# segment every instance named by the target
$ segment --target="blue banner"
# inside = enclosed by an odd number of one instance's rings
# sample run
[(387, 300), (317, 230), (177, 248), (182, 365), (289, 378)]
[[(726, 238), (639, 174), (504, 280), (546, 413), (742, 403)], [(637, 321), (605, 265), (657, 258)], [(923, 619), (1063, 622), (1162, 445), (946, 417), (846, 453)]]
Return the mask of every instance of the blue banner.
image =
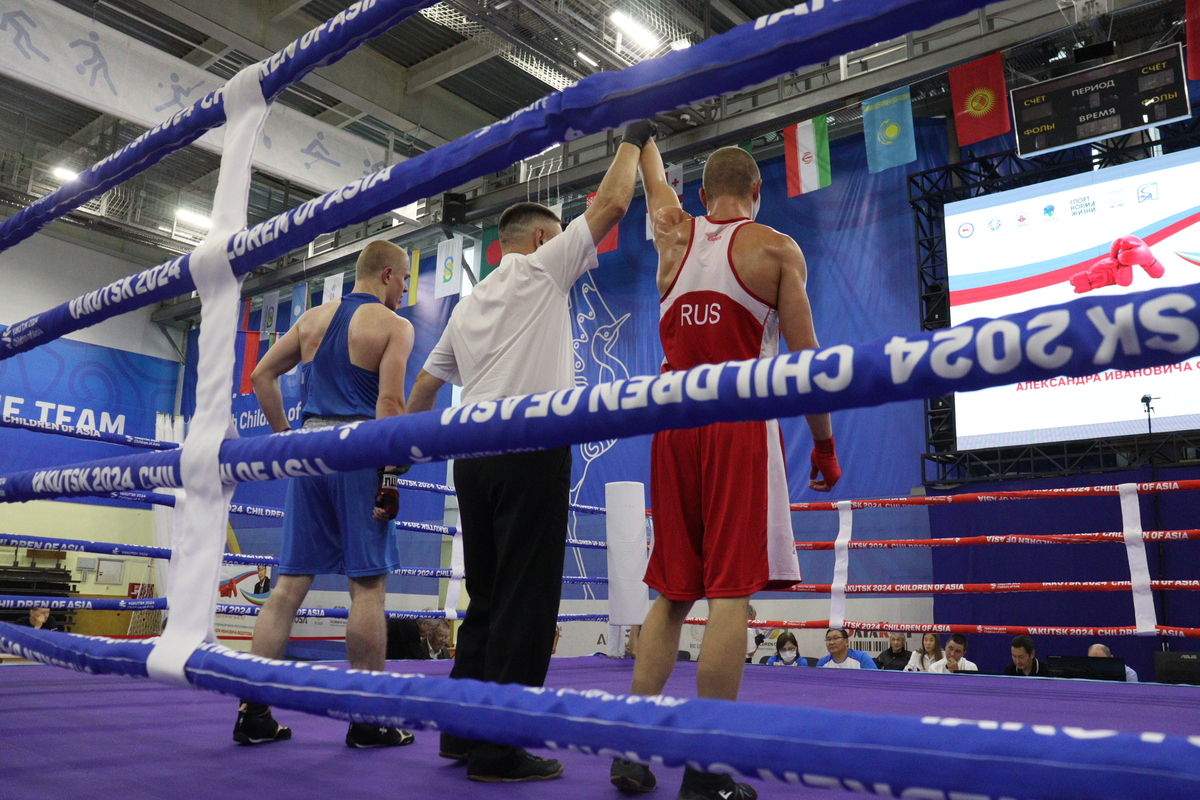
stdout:
[[(1111, 797), (1139, 800), (1194, 796), (1200, 788), (1200, 748), (1182, 736), (1037, 724), (1036, 710), (1021, 715), (1027, 722), (970, 720), (929, 715), (923, 717), (795, 707), (782, 714), (777, 706), (716, 700), (614, 695), (598, 690), (551, 689), (404, 674), (341, 669), (320, 663), (271, 660), (205, 643), (190, 656), (185, 671), (187, 680), (198, 688), (341, 720), (413, 728), (433, 728), (459, 736), (525, 747), (543, 747), (678, 766), (684, 764), (815, 786), (904, 797), (1036, 797), (1046, 800)], [(27, 658), (80, 671), (145, 677), (149, 645), (28, 629), (0, 623), (0, 648)], [(899, 680), (955, 681), (954, 676), (892, 676)]]
[[(396, 463), (416, 463), (606, 440), (726, 421), (781, 418), (936, 396), (1026, 381), (1100, 381), (1099, 372), (1184, 369), (1177, 363), (1200, 354), (1200, 284), (1111, 297), (1097, 295), (996, 319), (979, 319), (947, 329), (905, 336), (897, 335), (858, 345), (842, 344), (762, 359), (702, 365), (690, 370), (471, 404), (449, 409), (252, 438), (225, 440), (220, 449), (221, 476), (227, 484), (324, 474)], [(0, 501), (7, 502), (125, 490), (180, 486), (179, 451), (160, 451), (53, 469), (32, 470), (0, 476)]]
[(862, 102), (863, 125), (870, 172), (876, 173), (913, 162), (917, 157), (913, 115), (909, 87), (903, 87)]
[[(226, 246), (234, 274), (245, 275), (262, 264), (304, 245), (318, 236), (495, 172), (559, 143), (669, 111), (685, 104), (759, 84), (768, 79), (910, 31), (921, 30), (943, 20), (986, 5), (985, 0), (845, 0), (832, 4), (816, 1), (762, 17), (694, 46), (637, 64), (622, 71), (597, 73), (558, 93), (554, 93), (496, 123), (429, 152), (363, 178), (232, 236)], [(0, 360), (113, 316), (194, 290), (188, 255), (101, 288), (16, 324), (0, 335)]]

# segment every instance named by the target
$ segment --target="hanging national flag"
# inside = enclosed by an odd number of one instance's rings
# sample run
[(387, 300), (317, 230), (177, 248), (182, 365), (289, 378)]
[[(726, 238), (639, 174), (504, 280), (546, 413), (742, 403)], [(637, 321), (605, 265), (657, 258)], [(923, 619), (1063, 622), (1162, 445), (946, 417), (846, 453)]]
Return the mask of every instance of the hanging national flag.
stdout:
[(270, 334), (275, 332), (277, 326), (280, 292), (276, 290), (265, 294), (263, 298), (262, 312), (260, 322), (260, 330), (264, 333)]
[(490, 226), (484, 230), (482, 242), (483, 248), (483, 256), (479, 278), (481, 280), (485, 279), (492, 271), (498, 267), (502, 258), (501, 246), (499, 241), (498, 226)]
[(407, 306), (412, 306), (416, 304), (418, 299), (418, 283), (421, 253), (421, 249), (414, 249), (410, 256), (411, 271), (408, 292)]
[(955, 125), (959, 145), (965, 146), (1011, 131), (1012, 127), (1002, 53), (998, 53), (950, 70), (949, 78), (955, 115)]
[(783, 132), (788, 197), (809, 193), (831, 185), (831, 171), (829, 150), (827, 117), (823, 114), (817, 117), (786, 128)]
[(738, 143), (737, 147), (744, 150), (749, 154), (752, 155), (754, 154), (754, 143), (752, 139)]
[(322, 304), (341, 299), (343, 293), (344, 279), (344, 273), (336, 273), (325, 278), (322, 300)]
[[(607, 236), (597, 245), (597, 253), (601, 254), (613, 251), (618, 248), (619, 240), (619, 224), (614, 226)], [(586, 196), (586, 207), (590, 208), (593, 204), (596, 193), (594, 192)]]
[[(684, 185), (682, 163), (665, 167), (665, 179), (668, 184), (674, 188), (681, 203), (683, 199)], [(647, 212), (646, 219), (646, 240), (653, 240), (653, 225), (649, 212)]]
[(261, 333), (246, 330), (237, 334), (238, 342), (241, 346), (243, 355), (239, 390), (239, 394), (252, 394), (254, 390), (251, 378), (253, 372), (258, 362), (261, 337)]
[(309, 299), (308, 286), (307, 282), (296, 284), (293, 288), (291, 306), (291, 314), (287, 329), (295, 325), (301, 315), (307, 311)]
[(252, 302), (250, 298), (246, 298), (240, 302), (242, 302), (242, 311), (240, 324), (238, 330), (241, 331), (245, 331), (249, 330), (249, 322), (251, 302)]
[(1187, 0), (1185, 9), (1188, 58), (1187, 63), (1187, 76), (1188, 80), (1200, 81), (1200, 0)]
[(439, 243), (435, 268), (435, 299), (458, 295), (461, 291), (463, 273), (462, 269), (463, 251), (463, 237), (457, 236)]
[(907, 86), (870, 99), (862, 104), (864, 131), (866, 142), (869, 172), (875, 173), (916, 161), (917, 157), (910, 91)]

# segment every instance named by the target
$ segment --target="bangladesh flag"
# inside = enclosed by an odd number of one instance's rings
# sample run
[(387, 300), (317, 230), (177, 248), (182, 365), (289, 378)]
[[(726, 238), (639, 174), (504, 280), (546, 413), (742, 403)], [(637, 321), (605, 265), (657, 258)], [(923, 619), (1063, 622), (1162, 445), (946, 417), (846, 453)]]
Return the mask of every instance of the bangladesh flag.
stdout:
[(498, 226), (490, 226), (484, 230), (482, 243), (483, 249), (483, 256), (480, 271), (479, 280), (485, 279), (500, 263), (502, 256), (498, 233)]
[(790, 127), (784, 130), (786, 176), (788, 198), (811, 192), (831, 185), (831, 174), (827, 122), (825, 114)]

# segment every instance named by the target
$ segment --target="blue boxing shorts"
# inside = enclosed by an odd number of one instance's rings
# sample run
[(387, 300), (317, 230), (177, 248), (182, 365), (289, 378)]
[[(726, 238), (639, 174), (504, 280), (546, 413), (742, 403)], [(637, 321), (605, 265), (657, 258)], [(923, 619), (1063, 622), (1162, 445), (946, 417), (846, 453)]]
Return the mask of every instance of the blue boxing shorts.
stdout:
[(321, 476), (289, 479), (284, 509), (283, 543), (279, 570), (284, 575), (344, 574), (350, 577), (368, 577), (387, 573), (399, 566), (398, 543), (391, 523), (372, 519), (379, 473), (374, 468)]

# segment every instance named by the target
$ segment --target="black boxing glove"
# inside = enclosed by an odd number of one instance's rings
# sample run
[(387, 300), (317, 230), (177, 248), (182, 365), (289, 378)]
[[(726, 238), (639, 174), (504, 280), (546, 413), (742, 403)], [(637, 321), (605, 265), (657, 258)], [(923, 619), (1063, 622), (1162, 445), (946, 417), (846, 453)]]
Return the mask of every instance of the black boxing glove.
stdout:
[(641, 120), (629, 124), (625, 127), (623, 136), (622, 143), (629, 143), (640, 149), (653, 139), (657, 131), (657, 124), (652, 120)]
[(397, 481), (399, 476), (408, 470), (408, 465), (398, 468), (382, 468), (378, 469), (379, 482), (375, 497), (375, 508), (381, 510), (388, 521), (395, 519), (398, 514), (399, 506), (398, 486)]

